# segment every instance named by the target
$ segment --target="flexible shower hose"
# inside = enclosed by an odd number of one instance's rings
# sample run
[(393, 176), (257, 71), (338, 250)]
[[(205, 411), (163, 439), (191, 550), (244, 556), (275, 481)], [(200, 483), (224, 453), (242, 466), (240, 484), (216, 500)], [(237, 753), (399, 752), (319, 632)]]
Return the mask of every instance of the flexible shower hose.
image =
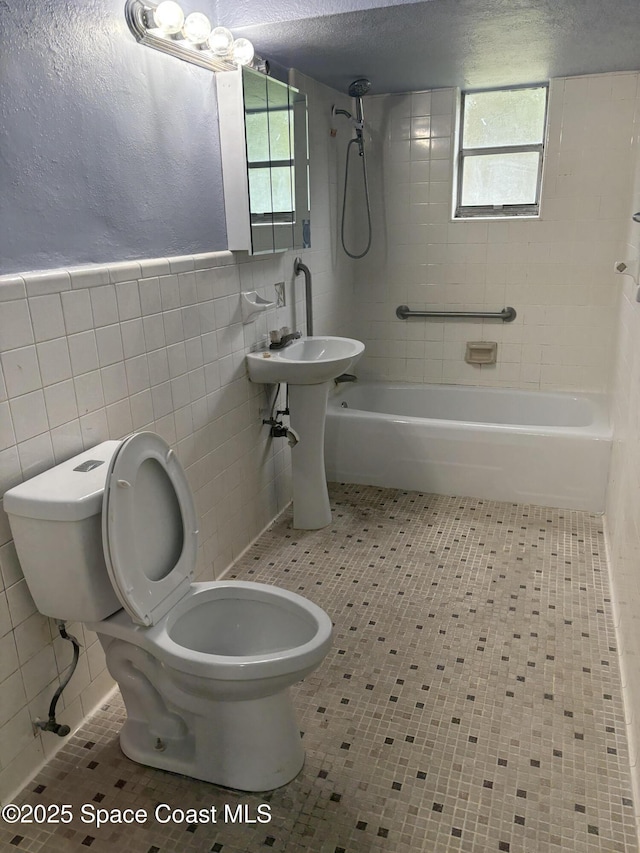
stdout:
[(350, 154), (350, 150), (353, 143), (360, 143), (359, 138), (350, 138), (347, 148), (345, 170), (343, 201), (341, 229), (341, 236), (342, 246), (346, 254), (353, 259), (359, 259), (365, 256), (368, 252), (371, 246), (372, 238), (372, 229), (369, 192), (364, 145), (361, 146), (361, 154), (363, 173), (363, 178), (366, 203), (368, 226), (368, 240), (364, 251), (358, 254), (353, 253), (347, 249), (345, 242), (345, 219), (349, 166)]

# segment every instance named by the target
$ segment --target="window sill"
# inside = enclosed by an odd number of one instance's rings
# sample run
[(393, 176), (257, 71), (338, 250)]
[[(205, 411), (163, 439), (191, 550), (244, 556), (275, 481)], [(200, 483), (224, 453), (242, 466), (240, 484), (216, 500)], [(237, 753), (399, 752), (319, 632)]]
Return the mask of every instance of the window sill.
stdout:
[(535, 214), (524, 214), (520, 215), (512, 214), (486, 215), (456, 216), (452, 216), (449, 221), (453, 223), (454, 222), (501, 221), (519, 221), (524, 220), (528, 221), (540, 219), (540, 213)]

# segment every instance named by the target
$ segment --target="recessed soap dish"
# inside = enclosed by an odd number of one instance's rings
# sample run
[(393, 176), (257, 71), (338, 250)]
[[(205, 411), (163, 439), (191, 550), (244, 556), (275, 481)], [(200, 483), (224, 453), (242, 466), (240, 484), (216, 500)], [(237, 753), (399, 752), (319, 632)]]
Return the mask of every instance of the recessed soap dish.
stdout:
[(497, 342), (485, 341), (470, 341), (466, 346), (465, 361), (470, 364), (482, 365), (491, 364), (496, 364), (497, 360)]

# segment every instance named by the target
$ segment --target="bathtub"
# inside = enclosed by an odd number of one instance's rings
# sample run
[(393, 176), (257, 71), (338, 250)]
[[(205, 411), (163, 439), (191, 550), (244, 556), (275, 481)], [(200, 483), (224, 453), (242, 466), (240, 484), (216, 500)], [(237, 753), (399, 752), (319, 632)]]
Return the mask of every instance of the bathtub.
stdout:
[(612, 437), (604, 395), (542, 392), (449, 385), (420, 385), (408, 383), (360, 382), (338, 387), (328, 402), (325, 436), (325, 461), (327, 478), (331, 481), (365, 484), (442, 494), (583, 510), (603, 513)]

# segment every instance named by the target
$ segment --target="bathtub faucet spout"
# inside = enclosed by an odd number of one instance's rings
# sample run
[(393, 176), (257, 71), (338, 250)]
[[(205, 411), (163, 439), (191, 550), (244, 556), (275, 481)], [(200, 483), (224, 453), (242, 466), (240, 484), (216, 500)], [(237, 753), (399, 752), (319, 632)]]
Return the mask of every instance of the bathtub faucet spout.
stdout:
[(336, 386), (342, 383), (349, 382), (356, 382), (358, 377), (353, 374), (343, 373), (334, 379)]

